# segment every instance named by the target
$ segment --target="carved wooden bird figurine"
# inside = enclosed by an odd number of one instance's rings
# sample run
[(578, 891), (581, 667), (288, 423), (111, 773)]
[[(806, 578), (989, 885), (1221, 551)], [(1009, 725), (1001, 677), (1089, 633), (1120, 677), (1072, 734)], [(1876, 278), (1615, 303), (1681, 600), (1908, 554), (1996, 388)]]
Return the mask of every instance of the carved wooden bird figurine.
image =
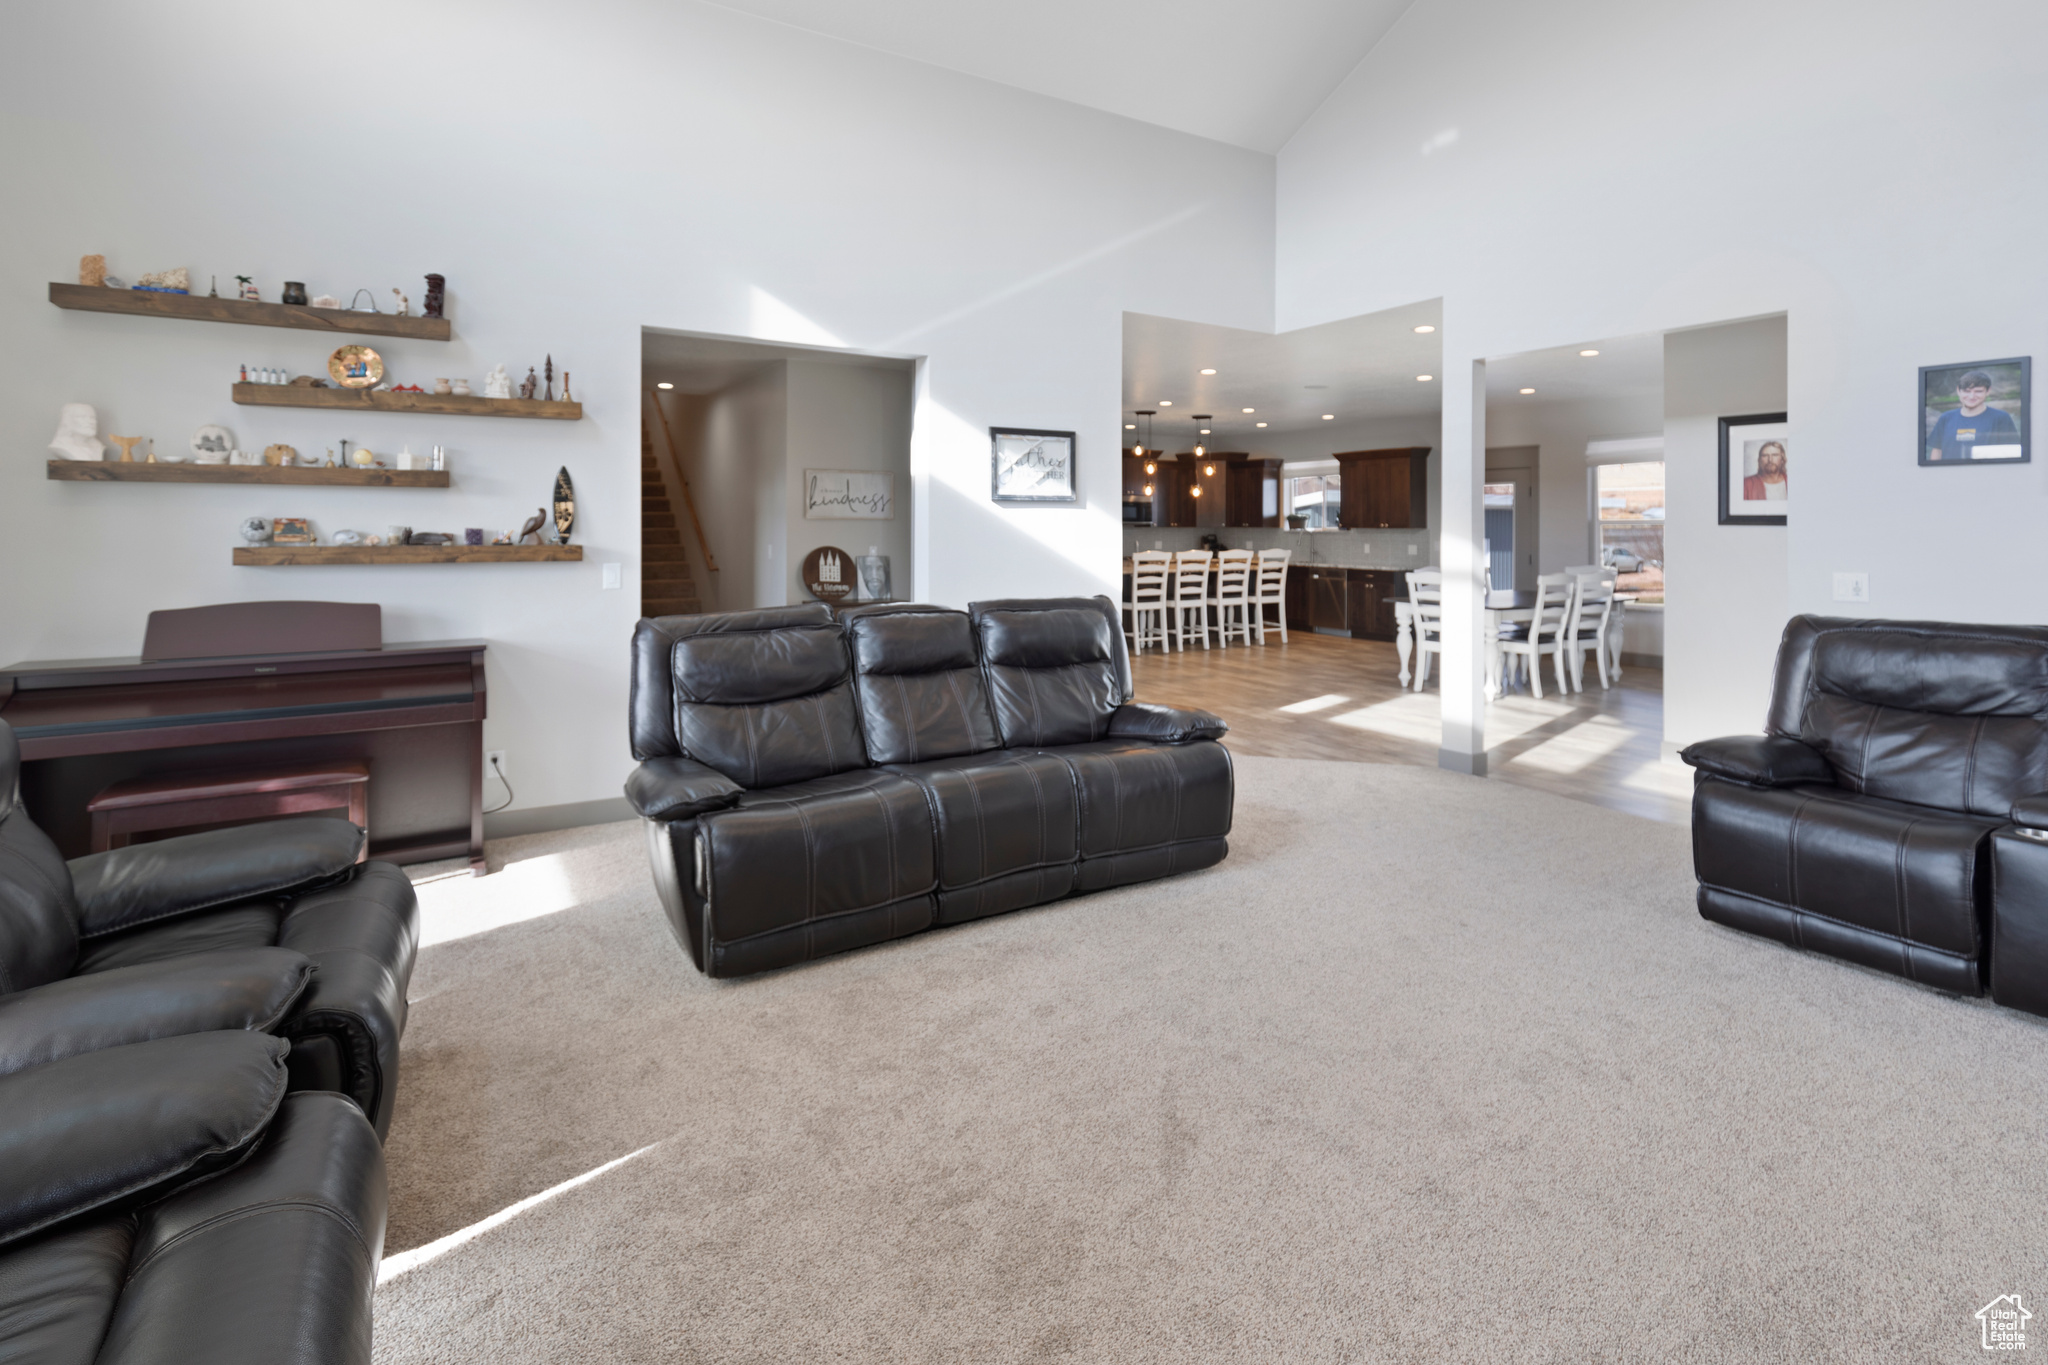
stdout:
[(543, 543), (538, 533), (540, 528), (547, 519), (545, 510), (537, 510), (533, 517), (526, 521), (520, 531), (515, 543), (522, 544), (530, 543), (538, 545)]

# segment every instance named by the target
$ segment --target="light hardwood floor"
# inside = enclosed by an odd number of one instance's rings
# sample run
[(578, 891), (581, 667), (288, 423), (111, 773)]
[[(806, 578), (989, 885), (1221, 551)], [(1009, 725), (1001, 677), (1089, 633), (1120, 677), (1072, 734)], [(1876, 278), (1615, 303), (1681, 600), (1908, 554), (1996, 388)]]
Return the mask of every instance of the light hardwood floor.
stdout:
[[(1436, 766), (1440, 737), (1437, 680), (1420, 694), (1399, 687), (1395, 646), (1293, 630), (1286, 645), (1270, 630), (1267, 645), (1166, 653), (1150, 648), (1134, 659), (1135, 692), (1140, 699), (1197, 706), (1223, 716), (1233, 727), (1225, 742), (1243, 754)], [(1518, 689), (1491, 704), (1486, 715), (1490, 777), (1663, 821), (1689, 822), (1691, 771), (1661, 758), (1662, 678), (1660, 670), (1629, 665), (1617, 687), (1601, 690), (1589, 657), (1587, 691), (1562, 698), (1547, 684), (1541, 701)]]

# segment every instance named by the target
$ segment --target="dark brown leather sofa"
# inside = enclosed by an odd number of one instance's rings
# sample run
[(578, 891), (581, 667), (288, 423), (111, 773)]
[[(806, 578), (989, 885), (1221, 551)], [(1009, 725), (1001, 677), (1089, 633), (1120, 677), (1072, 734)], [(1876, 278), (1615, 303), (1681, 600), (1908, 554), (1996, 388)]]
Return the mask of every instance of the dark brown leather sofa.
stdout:
[(1094, 890), (1211, 866), (1225, 856), (1235, 793), (1222, 720), (1208, 713), (1134, 702), (1119, 612), (1107, 597), (980, 602), (966, 611), (892, 603), (833, 612), (820, 606), (641, 620), (635, 635), (630, 735), (638, 766), (625, 790), (646, 823), (654, 880), (673, 932), (698, 967), (711, 976), (737, 976)]
[(397, 1085), (398, 1042), (417, 937), (417, 906), (409, 880), (385, 863), (355, 864), (363, 833), (345, 820), (306, 818), (167, 839), (66, 862), (20, 806), (14, 734), (0, 722), (0, 1358), (42, 1362), (369, 1362), (370, 1301), (386, 1218), (381, 1140)]
[(2048, 628), (1802, 617), (1790, 621), (1781, 642), (1765, 735), (1697, 742), (1680, 755), (1696, 770), (1693, 835), (1699, 911), (1709, 920), (1896, 974), (1960, 995), (1990, 994), (2000, 1003), (2048, 1015)]

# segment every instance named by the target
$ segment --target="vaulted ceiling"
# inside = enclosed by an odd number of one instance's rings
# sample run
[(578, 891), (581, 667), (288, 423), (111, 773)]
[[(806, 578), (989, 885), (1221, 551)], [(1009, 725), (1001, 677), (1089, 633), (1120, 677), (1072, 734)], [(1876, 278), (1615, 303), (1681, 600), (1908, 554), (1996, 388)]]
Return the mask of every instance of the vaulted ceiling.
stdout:
[(996, 4), (983, 0), (709, 0), (716, 4), (890, 53), (1259, 152), (1276, 153), (1397, 21), (1413, 0), (1033, 0), (1027, 4)]

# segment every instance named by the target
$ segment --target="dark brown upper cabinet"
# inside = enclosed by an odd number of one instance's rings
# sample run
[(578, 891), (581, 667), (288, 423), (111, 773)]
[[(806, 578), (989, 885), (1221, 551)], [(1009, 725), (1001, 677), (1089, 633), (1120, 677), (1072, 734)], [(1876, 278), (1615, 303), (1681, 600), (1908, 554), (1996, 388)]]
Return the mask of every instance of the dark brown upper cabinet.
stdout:
[(1336, 453), (1341, 472), (1340, 525), (1347, 529), (1421, 529), (1427, 525), (1427, 459), (1430, 448), (1395, 448), (1391, 449)]

